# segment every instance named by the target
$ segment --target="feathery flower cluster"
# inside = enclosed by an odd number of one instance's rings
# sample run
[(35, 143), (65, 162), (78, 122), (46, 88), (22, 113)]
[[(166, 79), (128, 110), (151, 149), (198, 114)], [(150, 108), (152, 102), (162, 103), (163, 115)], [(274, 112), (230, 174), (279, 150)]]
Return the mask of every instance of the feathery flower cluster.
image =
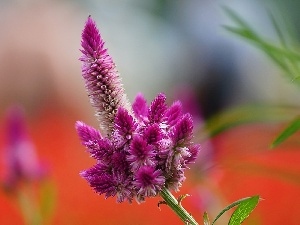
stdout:
[(17, 106), (12, 106), (8, 111), (6, 122), (6, 126), (7, 142), (5, 160), (7, 170), (7, 174), (4, 181), (4, 187), (11, 191), (16, 190), (18, 183), (24, 180), (27, 181), (31, 181), (43, 179), (47, 175), (47, 171), (44, 165), (40, 162), (38, 158), (33, 144), (30, 140), (26, 131), (25, 121), (22, 108)]
[(107, 51), (104, 47), (104, 42), (101, 37), (94, 21), (89, 17), (82, 35), (82, 40), (81, 44), (83, 49), (81, 51), (83, 54), (80, 59), (83, 63), (82, 70), (82, 75), (84, 79), (86, 88), (92, 105), (96, 110), (96, 114), (100, 122), (100, 126), (103, 132), (111, 132), (113, 128), (114, 118), (118, 108), (123, 107), (129, 110), (129, 103), (123, 89), (120, 78), (112, 58), (108, 55)]
[(91, 156), (97, 161), (94, 166), (81, 172), (81, 176), (87, 180), (92, 188), (99, 194), (103, 194), (107, 197), (116, 196), (118, 202), (137, 200), (137, 202), (143, 202), (146, 197), (156, 196), (164, 187), (177, 192), (185, 179), (184, 172), (188, 165), (194, 162), (199, 152), (199, 145), (192, 143), (193, 122), (191, 116), (182, 112), (182, 107), (179, 101), (174, 102), (170, 107), (167, 106), (165, 95), (161, 93), (148, 105), (142, 94), (138, 94), (131, 107), (127, 100), (117, 72), (111, 58), (104, 47), (104, 43), (93, 20), (89, 16), (82, 34), (82, 51), (83, 55), (80, 59), (83, 63), (82, 73), (90, 99), (98, 114), (102, 123), (102, 129), (106, 129), (107, 133), (103, 136), (100, 131), (77, 120), (76, 128), (82, 143), (87, 149)]

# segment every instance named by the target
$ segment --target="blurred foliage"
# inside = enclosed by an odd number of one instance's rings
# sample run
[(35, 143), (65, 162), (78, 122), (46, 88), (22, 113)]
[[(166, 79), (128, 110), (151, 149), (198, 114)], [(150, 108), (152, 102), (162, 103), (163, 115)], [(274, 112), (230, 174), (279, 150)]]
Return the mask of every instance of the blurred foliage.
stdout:
[(294, 133), (300, 129), (300, 117), (298, 117), (292, 121), (287, 127), (288, 128), (285, 128), (283, 132), (279, 134), (273, 142), (271, 146), (273, 148), (277, 146), (284, 141), (289, 137), (294, 134)]
[(232, 10), (226, 7), (223, 7), (226, 13), (237, 25), (237, 27), (235, 27), (224, 25), (224, 28), (233, 33), (243, 38), (253, 44), (257, 47), (263, 52), (277, 65), (281, 68), (290, 79), (294, 83), (300, 85), (300, 70), (299, 66), (300, 60), (300, 54), (292, 49), (298, 48), (294, 46), (289, 46), (285, 36), (272, 13), (270, 11), (269, 14), (271, 19), (275, 30), (278, 36), (279, 44), (274, 44), (267, 40), (261, 35), (256, 32), (253, 28), (236, 13)]
[[(287, 41), (286, 33), (282, 31), (282, 30), (275, 18), (273, 14), (270, 11), (269, 14), (274, 28), (278, 37), (279, 42), (278, 44), (274, 44), (267, 40), (261, 35), (259, 34), (240, 16), (232, 10), (226, 7), (223, 7), (227, 15), (235, 22), (237, 26), (235, 27), (225, 25), (224, 28), (233, 33), (243, 38), (248, 41), (259, 49), (267, 55), (287, 76), (292, 82), (294, 84), (300, 85), (300, 54), (293, 49), (299, 48), (296, 45), (290, 46), (290, 42)], [(293, 134), (300, 129), (300, 122), (298, 116), (291, 124), (280, 133), (271, 145), (273, 148), (277, 146)], [(260, 116), (257, 114), (251, 115), (253, 111), (248, 111), (250, 112), (244, 114), (235, 121), (231, 121), (231, 123), (227, 123), (227, 127), (231, 124), (238, 123), (241, 121), (252, 121), (252, 119), (256, 119), (269, 120), (268, 117), (272, 114), (268, 114)]]
[(231, 108), (214, 116), (210, 119), (206, 121), (204, 128), (205, 133), (207, 133), (208, 137), (212, 137), (226, 130), (239, 125), (247, 123), (262, 122), (285, 122), (291, 119), (296, 116), (298, 112), (298, 108), (289, 107), (267, 106), (263, 105), (259, 106), (251, 105), (245, 106), (240, 106), (233, 108)]

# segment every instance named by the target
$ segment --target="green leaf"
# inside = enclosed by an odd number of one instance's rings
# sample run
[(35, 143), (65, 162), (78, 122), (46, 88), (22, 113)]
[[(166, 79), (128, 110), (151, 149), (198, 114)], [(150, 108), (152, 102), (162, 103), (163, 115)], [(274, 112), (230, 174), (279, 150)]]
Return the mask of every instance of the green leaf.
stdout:
[[(217, 216), (212, 223), (212, 225), (227, 211), (236, 206), (239, 206), (233, 214), (231, 218), (232, 218), (235, 213), (236, 212), (236, 214), (233, 219), (235, 220), (235, 217), (240, 215), (240, 219), (244, 217), (245, 217), (241, 222), (246, 218), (246, 217), (248, 217), (251, 212), (256, 206), (257, 205), (259, 200), (259, 196), (254, 196), (252, 197), (247, 197), (236, 201), (229, 205), (220, 212)], [(237, 210), (238, 210), (241, 205), (241, 208), (238, 212)], [(235, 223), (231, 223), (229, 222), (230, 225), (232, 225)], [(245, 215), (247, 214), (247, 216)], [(239, 213), (240, 212), (242, 213)], [(248, 212), (248, 215), (247, 213)]]
[(237, 208), (233, 213), (228, 224), (229, 225), (240, 225), (250, 214), (257, 205), (259, 201), (259, 196), (255, 196), (245, 199), (242, 200)]
[(271, 146), (273, 148), (277, 147), (280, 144), (300, 129), (300, 117), (298, 117), (292, 121), (283, 131), (284, 132), (281, 132), (273, 142)]
[(246, 24), (248, 23), (242, 19), (239, 15), (229, 8), (225, 6), (223, 6), (223, 9), (230, 18), (238, 25), (246, 30), (254, 36), (257, 36), (255, 32), (254, 31), (250, 26), (250, 25)]
[[(204, 133), (208, 134), (208, 137), (212, 137), (216, 135), (233, 127), (243, 124), (247, 123), (260, 122), (276, 122), (289, 121), (294, 117), (298, 115), (299, 111), (295, 108), (274, 107), (268, 106), (247, 105), (245, 106), (240, 106), (229, 109), (218, 114), (207, 120), (204, 129)], [(206, 136), (201, 138), (207, 138)]]
[(204, 212), (203, 217), (204, 225), (210, 225), (209, 216), (208, 218), (208, 213), (206, 212)]
[[(232, 33), (233, 33), (249, 41), (255, 45), (267, 55), (273, 62), (279, 66), (282, 71), (288, 76), (293, 83), (300, 85), (300, 54), (290, 49), (296, 49), (297, 46), (289, 47), (285, 36), (287, 32), (283, 32), (280, 27), (273, 14), (269, 10), (269, 15), (271, 19), (273, 26), (278, 37), (280, 43), (276, 45), (271, 43), (263, 38), (252, 29), (239, 15), (232, 10), (228, 8), (224, 7), (224, 10), (229, 17), (237, 24), (237, 27), (225, 26), (223, 27)], [(275, 139), (271, 146), (273, 148), (277, 146), (285, 140), (290, 136), (300, 129), (300, 118), (297, 118)]]
[(283, 45), (281, 46), (287, 47), (286, 41), (283, 33), (275, 18), (275, 16), (269, 11), (268, 13), (270, 18), (271, 18), (273, 26), (274, 26), (276, 32), (281, 44)]
[(274, 28), (279, 40), (280, 44), (272, 44), (254, 31), (239, 15), (232, 10), (228, 8), (224, 7), (224, 10), (229, 17), (237, 24), (237, 27), (224, 26), (225, 29), (249, 41), (255, 45), (267, 55), (273, 62), (279, 66), (282, 70), (290, 79), (294, 83), (300, 84), (299, 80), (297, 79), (300, 75), (300, 70), (299, 66), (300, 60), (300, 54), (290, 49), (297, 49), (295, 46), (289, 48), (285, 39), (286, 32), (283, 32), (280, 28), (274, 16), (270, 12), (269, 14), (271, 18)]

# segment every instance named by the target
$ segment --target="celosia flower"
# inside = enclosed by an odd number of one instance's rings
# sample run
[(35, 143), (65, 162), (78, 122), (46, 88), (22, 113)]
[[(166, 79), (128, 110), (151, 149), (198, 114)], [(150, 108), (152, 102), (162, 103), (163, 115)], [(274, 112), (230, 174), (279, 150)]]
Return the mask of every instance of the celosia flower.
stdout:
[(5, 161), (7, 169), (7, 174), (4, 183), (5, 187), (10, 190), (14, 190), (19, 182), (23, 180), (29, 181), (38, 180), (42, 178), (46, 175), (46, 170), (44, 166), (40, 163), (37, 157), (35, 149), (33, 144), (30, 140), (26, 131), (25, 124), (23, 116), (23, 110), (19, 107), (15, 106), (8, 111), (8, 115), (6, 121), (6, 129), (7, 141), (6, 154)]
[(129, 104), (123, 89), (119, 75), (115, 67), (115, 65), (111, 57), (107, 53), (107, 49), (104, 48), (104, 42), (100, 35), (98, 30), (93, 20), (89, 17), (86, 23), (86, 25), (82, 34), (82, 40), (81, 44), (83, 49), (81, 51), (83, 54), (80, 59), (83, 63), (82, 68), (82, 75), (84, 79), (86, 88), (92, 105), (95, 109), (100, 122), (101, 127), (104, 132), (111, 132), (113, 128), (114, 118), (118, 108), (123, 107), (129, 109)]
[(194, 162), (199, 150), (199, 146), (192, 143), (193, 122), (191, 116), (183, 113), (181, 104), (178, 100), (168, 107), (166, 103), (166, 96), (161, 93), (148, 105), (142, 94), (138, 94), (132, 106), (127, 101), (118, 75), (111, 58), (104, 47), (104, 43), (93, 20), (89, 16), (82, 34), (82, 50), (83, 56), (79, 59), (83, 60), (83, 76), (89, 96), (93, 105), (96, 109), (106, 133), (102, 136), (98, 130), (78, 121), (75, 125), (82, 143), (87, 149), (91, 156), (97, 160), (96, 165), (81, 172), (81, 176), (85, 178), (96, 192), (100, 194), (105, 194), (105, 197), (117, 196), (117, 201), (122, 202), (126, 200), (130, 202), (135, 198), (140, 203), (147, 197), (157, 196), (163, 188), (178, 191), (185, 179), (184, 172), (188, 165)]

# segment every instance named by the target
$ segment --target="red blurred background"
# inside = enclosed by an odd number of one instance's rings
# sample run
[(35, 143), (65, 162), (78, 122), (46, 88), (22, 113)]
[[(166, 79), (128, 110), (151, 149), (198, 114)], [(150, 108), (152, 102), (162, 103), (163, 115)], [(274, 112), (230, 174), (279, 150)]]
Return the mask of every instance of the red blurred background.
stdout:
[[(0, 1), (0, 26), (2, 31), (0, 37), (0, 150), (5, 144), (4, 116), (7, 108), (16, 103), (23, 106), (30, 136), (37, 150), (38, 157), (49, 167), (49, 178), (55, 189), (55, 208), (49, 224), (65, 225), (74, 224), (107, 224), (142, 225), (183, 224), (166, 205), (157, 206), (160, 197), (150, 199), (140, 205), (127, 203), (117, 204), (114, 198), (107, 199), (94, 193), (86, 182), (79, 175), (80, 171), (89, 167), (94, 163), (78, 140), (74, 125), (76, 120), (81, 120), (97, 128), (98, 124), (94, 117), (86, 95), (80, 73), (79, 51), (81, 30), (87, 15), (93, 14), (123, 77), (124, 86), (131, 100), (141, 90), (149, 100), (159, 91), (165, 91), (170, 100), (177, 87), (184, 85), (195, 92), (199, 106), (203, 113), (204, 120), (215, 113), (233, 105), (257, 102), (280, 104), (287, 102), (299, 106), (295, 88), (283, 85), (283, 80), (274, 68), (260, 56), (240, 44), (232, 43), (219, 34), (220, 25), (224, 22), (219, 5), (226, 0), (215, 3), (211, 1), (193, 1), (183, 4), (170, 1), (150, 1), (142, 4), (134, 0), (117, 4), (112, 1), (46, 1), (25, 0), (23, 1)], [(298, 198), (300, 191), (300, 167), (299, 134), (294, 135), (276, 149), (270, 150), (269, 145), (277, 134), (284, 128), (285, 124), (270, 124), (257, 123), (235, 127), (222, 133), (203, 144), (198, 164), (191, 168), (180, 192), (174, 195), (191, 194), (182, 203), (201, 224), (203, 212), (207, 210), (211, 220), (227, 205), (236, 200), (253, 195), (260, 195), (262, 200), (244, 224), (280, 224), (299, 225), (300, 204)], [(15, 201), (4, 193), (0, 192), (0, 225), (23, 224), (19, 209)], [(231, 4), (252, 18), (259, 20), (265, 18), (255, 10), (261, 8), (260, 2), (250, 1), (244, 5), (237, 0)], [(201, 129), (195, 133), (195, 141), (202, 140), (203, 133)], [(226, 224), (230, 214), (226, 214), (218, 224)]]

